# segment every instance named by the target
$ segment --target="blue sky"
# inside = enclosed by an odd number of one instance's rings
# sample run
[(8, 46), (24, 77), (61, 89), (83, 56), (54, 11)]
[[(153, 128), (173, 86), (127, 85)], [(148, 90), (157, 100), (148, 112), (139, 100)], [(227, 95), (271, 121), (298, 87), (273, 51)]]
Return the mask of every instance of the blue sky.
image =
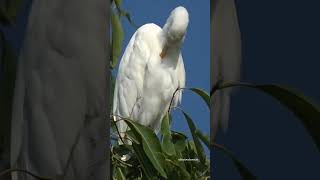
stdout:
[[(139, 1), (123, 0), (123, 8), (129, 12), (135, 24), (138, 26), (148, 23), (154, 23), (162, 27), (166, 21), (171, 11), (178, 6), (183, 6), (189, 11), (189, 20), (190, 20), (186, 37), (182, 50), (182, 55), (184, 59), (186, 74), (186, 87), (194, 87), (201, 88), (209, 92), (210, 78), (210, 1), (205, 1), (197, 3), (191, 0), (183, 1), (179, 1), (165, 0), (159, 1), (141, 0)], [(184, 91), (182, 102), (182, 108), (189, 113), (195, 122), (197, 127), (207, 134), (211, 133), (210, 132), (209, 110), (204, 102), (196, 95), (189, 91)], [(174, 119), (172, 128), (177, 131), (186, 133), (190, 137), (189, 129), (181, 113), (177, 110), (174, 114)], [(125, 37), (123, 45), (122, 53), (136, 29), (129, 24), (127, 20), (123, 17), (122, 21), (125, 34)]]

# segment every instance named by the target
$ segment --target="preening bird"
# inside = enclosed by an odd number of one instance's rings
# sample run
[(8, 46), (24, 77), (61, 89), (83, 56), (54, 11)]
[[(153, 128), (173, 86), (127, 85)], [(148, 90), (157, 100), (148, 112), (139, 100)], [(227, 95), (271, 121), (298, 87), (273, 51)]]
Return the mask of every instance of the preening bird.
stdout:
[[(187, 10), (183, 7), (179, 6), (172, 11), (163, 28), (153, 23), (146, 24), (137, 29), (128, 44), (120, 62), (115, 86), (113, 108), (114, 120), (119, 120), (120, 117), (129, 118), (139, 123), (152, 129), (155, 133), (159, 132), (162, 119), (168, 110), (173, 95), (176, 90), (185, 86), (185, 70), (183, 60), (181, 53), (181, 49), (186, 33), (189, 20), (189, 16)], [(117, 121), (117, 127), (125, 144), (132, 144), (125, 138), (125, 133), (128, 129), (127, 124), (123, 121)], [(172, 106), (176, 106), (181, 100), (182, 92), (178, 91), (173, 100)], [(119, 144), (123, 143), (119, 138)]]

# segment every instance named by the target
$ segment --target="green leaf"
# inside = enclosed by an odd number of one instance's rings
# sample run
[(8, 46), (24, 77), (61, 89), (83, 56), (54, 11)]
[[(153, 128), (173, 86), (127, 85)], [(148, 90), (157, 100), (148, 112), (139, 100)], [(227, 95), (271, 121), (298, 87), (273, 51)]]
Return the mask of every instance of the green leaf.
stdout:
[(243, 180), (256, 180), (257, 178), (256, 176), (252, 174), (248, 168), (239, 160), (228, 150), (224, 147), (220, 145), (213, 143), (213, 147), (218, 149), (225, 153), (233, 162), (237, 168), (237, 169), (241, 176)]
[(208, 93), (201, 89), (197, 88), (190, 88), (190, 90), (194, 92), (200, 96), (206, 103), (208, 107), (209, 109), (210, 107), (210, 97)]
[(168, 113), (163, 117), (163, 118), (161, 122), (161, 124), (160, 131), (162, 135), (169, 133), (170, 133), (170, 127)]
[(188, 142), (189, 155), (192, 155), (189, 157), (194, 158), (195, 158), (197, 154), (196, 151), (197, 151), (196, 148), (194, 141), (190, 140)]
[(196, 129), (196, 127), (194, 123), (193, 122), (193, 121), (190, 116), (181, 109), (180, 109), (182, 112), (184, 116), (187, 121), (188, 125), (192, 135), (193, 140), (195, 144), (196, 151), (198, 155), (199, 159), (202, 164), (205, 164), (206, 160), (206, 158), (203, 147), (201, 143), (195, 133)]
[(172, 142), (171, 132), (170, 130), (169, 117), (168, 112), (163, 119), (161, 123), (161, 129), (160, 129), (162, 136), (163, 134), (162, 144), (162, 148), (163, 152), (164, 152), (169, 155), (172, 156), (176, 154), (174, 144)]
[(114, 153), (119, 155), (120, 156), (127, 154), (131, 152), (132, 148), (130, 145), (123, 144), (121, 145), (113, 146), (113, 151)]
[(111, 13), (112, 35), (112, 58), (110, 62), (111, 64), (110, 63), (111, 68), (114, 68), (116, 66), (121, 53), (121, 49), (123, 41), (124, 35), (124, 34), (120, 19), (119, 18), (113, 10), (112, 9)]
[(125, 16), (128, 21), (131, 25), (132, 26), (137, 29), (138, 27), (133, 21), (130, 14), (127, 12), (123, 10), (120, 10), (120, 16)]
[(190, 180), (191, 178), (191, 177), (188, 171), (186, 171), (186, 169), (182, 167), (181, 166), (180, 164), (178, 167), (180, 171), (179, 174), (181, 175), (181, 179), (186, 180)]
[(0, 2), (0, 23), (3, 25), (10, 25), (14, 23), (17, 17), (19, 9), (20, 9), (22, 4), (22, 0), (3, 0), (1, 1)]
[(161, 147), (159, 140), (152, 130), (140, 124), (128, 119), (124, 119), (127, 123), (130, 128), (135, 135), (140, 137), (143, 149), (147, 156), (148, 157), (155, 168), (164, 178), (168, 178), (164, 170), (164, 164), (165, 160), (163, 159)]
[(186, 145), (186, 141), (187, 137), (181, 133), (173, 132), (172, 133), (172, 141), (175, 147), (175, 150), (179, 152), (181, 152), (185, 149)]
[[(187, 144), (185, 151), (182, 152), (183, 158), (190, 159), (199, 159), (199, 157), (196, 152), (196, 148), (194, 142), (195, 141), (188, 141)], [(205, 168), (205, 164), (194, 161), (184, 161), (185, 166), (188, 172), (190, 172), (194, 180), (195, 179), (194, 176), (196, 172), (195, 169), (197, 169), (198, 166), (200, 170)]]
[(165, 134), (164, 136), (163, 134), (162, 150), (167, 154), (171, 156), (175, 155), (176, 154), (175, 149), (175, 147), (173, 143), (172, 144), (172, 139), (170, 134)]
[(208, 135), (204, 135), (198, 128), (195, 132), (196, 136), (200, 138), (198, 139), (202, 139), (201, 140), (210, 150), (209, 136)]
[(132, 26), (135, 28), (138, 28), (138, 26), (133, 22), (130, 14), (121, 8), (121, 2), (122, 4), (121, 0), (115, 0), (116, 10), (117, 8), (118, 14), (121, 16), (119, 17), (125, 16), (128, 21), (131, 25)]
[(122, 1), (120, 0), (116, 0), (114, 1), (116, 5), (116, 6), (120, 8), (120, 7), (122, 3)]
[(120, 167), (117, 167), (116, 169), (115, 178), (118, 180), (126, 180), (126, 178)]
[(141, 144), (132, 143), (132, 146), (137, 157), (141, 165), (142, 169), (145, 174), (145, 176), (149, 179), (153, 178), (152, 177), (156, 176), (156, 170), (145, 153)]
[(220, 89), (231, 87), (235, 87), (239, 86), (253, 88), (261, 91), (273, 97), (278, 100), (281, 104), (285, 106), (299, 118), (306, 129), (311, 136), (319, 151), (320, 149), (320, 110), (319, 106), (314, 103), (308, 98), (301, 93), (291, 89), (292, 88), (285, 87), (278, 85), (269, 84), (263, 85), (258, 85), (247, 83), (236, 82), (234, 83), (226, 83), (217, 88)]
[(136, 136), (134, 132), (131, 130), (127, 130), (129, 131), (126, 131), (127, 136), (128, 134), (129, 139), (130, 139), (137, 144), (140, 144), (141, 138)]
[(186, 171), (185, 167), (182, 166), (177, 162), (167, 159), (168, 160), (166, 161), (175, 167), (174, 170), (173, 168), (174, 174), (178, 174), (178, 176), (179, 174), (178, 179), (190, 180), (191, 178), (191, 177), (188, 171)]

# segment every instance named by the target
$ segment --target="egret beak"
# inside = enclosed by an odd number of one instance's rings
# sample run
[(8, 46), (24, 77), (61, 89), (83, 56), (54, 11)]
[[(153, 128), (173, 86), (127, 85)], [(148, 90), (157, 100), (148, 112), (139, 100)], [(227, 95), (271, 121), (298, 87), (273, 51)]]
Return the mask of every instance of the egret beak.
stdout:
[(160, 54), (161, 59), (163, 59), (166, 55), (168, 47), (169, 46), (165, 45), (162, 50)]

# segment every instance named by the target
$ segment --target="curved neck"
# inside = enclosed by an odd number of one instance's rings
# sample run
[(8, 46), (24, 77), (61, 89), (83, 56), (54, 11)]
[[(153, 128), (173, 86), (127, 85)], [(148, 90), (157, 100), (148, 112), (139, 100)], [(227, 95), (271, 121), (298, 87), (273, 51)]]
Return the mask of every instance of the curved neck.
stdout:
[[(166, 54), (163, 60), (163, 63), (173, 67), (175, 68), (177, 64), (180, 54), (181, 47), (183, 40), (179, 41), (172, 41), (168, 35), (168, 27), (169, 29), (168, 22), (164, 25), (163, 29), (161, 33), (162, 45), (162, 49), (164, 49), (166, 53)], [(171, 58), (168, 58), (169, 57)]]

